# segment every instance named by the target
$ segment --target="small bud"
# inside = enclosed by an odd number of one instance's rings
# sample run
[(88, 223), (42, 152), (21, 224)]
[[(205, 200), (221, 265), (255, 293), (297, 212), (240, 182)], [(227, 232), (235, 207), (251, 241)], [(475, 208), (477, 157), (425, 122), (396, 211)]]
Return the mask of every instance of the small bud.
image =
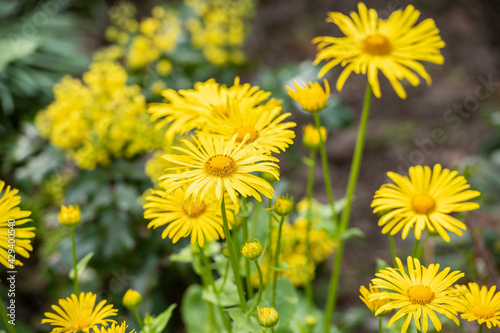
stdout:
[(258, 311), (258, 321), (261, 326), (268, 328), (274, 327), (278, 322), (279, 320), (279, 315), (275, 308), (270, 307), (260, 308), (257, 307)]
[(77, 226), (80, 222), (81, 219), (80, 208), (77, 206), (70, 205), (69, 207), (62, 205), (58, 217), (60, 224), (67, 227), (73, 227)]
[(229, 259), (230, 257), (229, 252), (227, 246), (224, 246), (222, 250), (222, 253), (225, 258)]
[(319, 132), (316, 128), (316, 127), (311, 124), (310, 124), (303, 127), (303, 142), (304, 146), (310, 150), (317, 150), (319, 149), (321, 144), (320, 135), (323, 142), (327, 141), (326, 140), (327, 134), (325, 127), (321, 126)]
[(262, 252), (262, 247), (261, 243), (257, 240), (252, 241), (254, 242), (245, 242), (245, 245), (242, 247), (241, 252), (244, 257), (250, 260), (257, 260), (260, 256)]
[(286, 216), (290, 214), (293, 210), (293, 198), (289, 198), (288, 195), (285, 197), (277, 197), (275, 203), (273, 207), (275, 213), (281, 216)]
[(317, 325), (317, 320), (316, 316), (312, 315), (307, 315), (305, 318), (305, 322), (306, 326), (311, 327), (311, 328)]
[(123, 298), (122, 302), (125, 307), (131, 310), (137, 309), (141, 304), (142, 302), (142, 298), (141, 294), (134, 290), (130, 289), (128, 289)]

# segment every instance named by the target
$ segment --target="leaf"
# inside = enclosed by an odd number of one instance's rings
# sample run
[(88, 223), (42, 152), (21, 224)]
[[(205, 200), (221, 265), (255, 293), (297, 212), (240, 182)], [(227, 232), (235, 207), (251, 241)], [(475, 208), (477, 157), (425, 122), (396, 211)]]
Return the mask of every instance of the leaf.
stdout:
[(346, 230), (343, 233), (339, 235), (339, 239), (345, 240), (356, 237), (359, 238), (360, 238), (364, 237), (364, 233), (358, 228), (350, 228)]
[(184, 294), (181, 304), (181, 315), (186, 328), (186, 333), (208, 333), (209, 329), (209, 325), (207, 325), (208, 319), (206, 315), (205, 308), (206, 304), (202, 301), (202, 287), (199, 285), (191, 285)]
[(390, 266), (386, 261), (382, 259), (377, 257), (376, 260), (376, 272), (380, 272), (379, 271), (384, 269)]
[[(93, 257), (94, 253), (95, 252), (91, 252), (89, 253), (77, 263), (77, 267), (78, 275), (82, 274), (81, 273), (86, 267), (92, 257)], [(70, 270), (69, 275), (70, 279), (74, 280), (75, 276), (74, 268)]]
[(280, 261), (280, 263), (279, 261), (277, 268), (276, 266), (272, 268), (275, 271), (285, 271), (290, 269), (289, 265), (285, 262)]
[(33, 53), (37, 49), (38, 45), (38, 41), (34, 39), (27, 38), (21, 35), (10, 32), (6, 34), (7, 39), (0, 39), (0, 48), (3, 52), (0, 52), (0, 71), (3, 71), (4, 69), (9, 63), (18, 59), (21, 59)]
[[(217, 305), (221, 305), (224, 307), (234, 306), (239, 304), (239, 298), (237, 289), (236, 284), (229, 280), (227, 280), (222, 290), (219, 294), (216, 294), (212, 288), (204, 289), (202, 293), (202, 299)], [(222, 286), (223, 279), (218, 279), (215, 283), (217, 289), (220, 289), (221, 284)]]
[(247, 217), (250, 215), (253, 210), (254, 205), (253, 202), (247, 202), (245, 206), (241, 207), (240, 206), (240, 210), (237, 215), (236, 213), (236, 218)]
[(291, 322), (295, 317), (295, 313), (298, 305), (299, 299), (296, 291), (289, 279), (283, 277), (278, 279), (277, 283), (276, 302), (276, 310), (278, 311), (280, 318), (277, 328), (281, 328), (283, 329), (290, 326)]
[(152, 323), (151, 326), (151, 333), (162, 333), (167, 325), (172, 315), (173, 310), (174, 310), (177, 305), (178, 304), (173, 304), (168, 307), (168, 308), (155, 318), (154, 318)]
[(251, 317), (247, 317), (239, 307), (235, 308), (232, 308), (227, 311), (230, 317), (233, 321), (234, 331), (239, 332), (260, 333), (261, 331), (260, 325)]

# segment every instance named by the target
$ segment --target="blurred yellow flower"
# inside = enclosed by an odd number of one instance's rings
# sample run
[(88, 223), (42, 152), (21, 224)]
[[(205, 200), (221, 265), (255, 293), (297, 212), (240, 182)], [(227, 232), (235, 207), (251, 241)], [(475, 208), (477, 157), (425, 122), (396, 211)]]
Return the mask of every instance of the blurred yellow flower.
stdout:
[(288, 95), (298, 103), (306, 111), (313, 113), (319, 112), (323, 109), (328, 105), (328, 99), (330, 95), (330, 87), (327, 80), (324, 78), (324, 90), (318, 82), (309, 82), (303, 86), (294, 81), (293, 83), (295, 90), (292, 87), (288, 86), (286, 88)]
[[(125, 322), (121, 322), (123, 323), (119, 326), (117, 326), (114, 322), (109, 328), (101, 327), (95, 327), (93, 330), (94, 333), (126, 333), (126, 329), (128, 326)], [(136, 332), (135, 329), (129, 332), (130, 333), (134, 333)]]
[(319, 132), (313, 124), (309, 124), (303, 127), (303, 142), (304, 146), (310, 150), (317, 150), (320, 148), (321, 140), (326, 143), (327, 132), (324, 126), (320, 126)]
[(464, 286), (465, 293), (462, 297), (462, 301), (464, 308), (458, 311), (462, 313), (460, 318), (470, 321), (477, 321), (479, 325), (486, 324), (489, 330), (493, 327), (500, 327), (500, 292), (496, 292), (496, 286), (494, 285), (489, 289), (485, 286), (479, 287), (478, 283), (468, 283), (468, 289)]
[(123, 306), (127, 308), (132, 310), (137, 308), (141, 305), (142, 301), (142, 297), (140, 293), (132, 289), (128, 289), (124, 295), (122, 300)]
[(332, 68), (339, 64), (345, 67), (337, 82), (337, 88), (340, 92), (346, 80), (352, 72), (366, 74), (375, 96), (380, 98), (381, 94), (378, 76), (379, 70), (385, 75), (400, 98), (405, 99), (406, 93), (400, 81), (405, 79), (414, 86), (419, 85), (420, 79), (416, 74), (420, 75), (430, 85), (431, 79), (420, 61), (425, 61), (438, 64), (444, 64), (444, 59), (439, 50), (446, 45), (439, 35), (439, 31), (432, 19), (427, 19), (415, 25), (421, 13), (411, 5), (402, 10), (395, 10), (387, 20), (379, 19), (375, 9), (369, 9), (362, 3), (358, 3), (358, 13), (352, 12), (350, 17), (337, 12), (328, 13), (327, 22), (335, 23), (346, 36), (338, 38), (327, 36), (314, 38), (313, 42), (318, 44), (318, 53), (313, 64), (317, 64), (324, 60), (328, 61), (320, 71), (318, 76), (322, 77)]
[(77, 226), (80, 222), (81, 218), (80, 210), (79, 206), (75, 206), (71, 205), (67, 207), (63, 205), (62, 205), (58, 216), (59, 222), (61, 225), (72, 228), (73, 227)]

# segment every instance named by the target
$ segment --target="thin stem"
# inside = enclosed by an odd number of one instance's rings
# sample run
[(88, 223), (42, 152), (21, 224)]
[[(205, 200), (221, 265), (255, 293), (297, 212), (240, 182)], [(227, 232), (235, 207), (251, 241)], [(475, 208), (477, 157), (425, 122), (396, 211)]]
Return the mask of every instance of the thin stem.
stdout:
[(218, 293), (222, 292), (223, 287), (225, 286), (228, 274), (229, 268), (229, 260), (226, 261), (225, 271), (222, 284), (221, 283), (220, 289), (217, 289), (216, 292)]
[(72, 251), (73, 260), (74, 280), (74, 288), (75, 294), (78, 298), (79, 290), (78, 274), (77, 265), (76, 247), (75, 238), (75, 227), (72, 227), (71, 230)]
[(240, 306), (245, 313), (248, 309), (248, 308), (244, 294), (243, 288), (239, 271), (239, 263), (236, 259), (236, 257), (230, 232), (229, 230), (226, 211), (225, 206), (224, 196), (222, 196), (221, 208), (223, 221), (223, 226), (226, 239), (227, 243), (227, 246), (230, 258), (232, 269), (234, 276), (240, 301)]
[[(203, 274), (205, 274), (205, 279), (208, 285), (211, 286), (214, 291), (217, 301), (219, 302), (218, 309), (223, 321), (223, 323), (227, 331), (227, 332), (231, 332), (231, 327), (228, 319), (221, 305), (220, 306), (219, 294), (216, 289), (215, 287), (215, 283), (211, 268), (210, 263), (207, 257), (205, 256), (203, 248), (201, 246), (199, 247), (200, 251), (200, 256), (204, 266)], [(226, 270), (226, 275), (227, 273), (227, 268)], [(222, 286), (221, 289), (222, 291)]]
[(138, 324), (141, 331), (143, 330), (144, 326), (142, 319), (140, 317), (136, 308), (134, 308), (133, 311), (135, 319), (137, 323)]
[(414, 258), (418, 258), (417, 254), (418, 254), (419, 239), (415, 238), (415, 240), (412, 252), (412, 257)]
[(383, 333), (382, 324), (382, 317), (379, 317), (378, 320), (379, 333)]
[[(352, 162), (346, 194), (347, 201), (341, 217), (339, 232), (339, 236), (346, 230), (348, 226), (353, 198), (357, 183), (363, 153), (366, 130), (368, 122), (371, 100), (372, 90), (370, 84), (367, 83), (362, 113)], [(335, 309), (337, 297), (338, 286), (343, 255), (345, 241), (341, 237), (339, 241), (333, 269), (331, 276), (327, 301), (324, 326), (324, 332), (329, 333), (329, 326)]]
[[(306, 255), (308, 263), (312, 261), (311, 254), (310, 234), (312, 225), (312, 196), (314, 185), (314, 174), (315, 168), (316, 150), (311, 150), (310, 155), (310, 163), (308, 169), (307, 189), (306, 196), (308, 204), (307, 215), (306, 238)], [(312, 280), (310, 274), (309, 275), (306, 282), (305, 288), (305, 292), (307, 300), (307, 306), (308, 314), (312, 314), (313, 302), (313, 297)]]
[[(268, 299), (269, 293), (269, 287), (271, 279), (272, 256), (272, 249), (271, 245), (272, 241), (273, 223), (273, 219), (274, 215), (270, 212), (269, 214), (268, 227), (268, 239), (266, 251), (268, 266), (268, 268), (266, 272), (266, 279), (265, 298)], [(272, 201), (270, 198), (268, 204), (268, 208), (269, 210), (272, 206)]]
[(393, 262), (393, 267), (396, 267), (396, 259), (397, 257), (395, 244), (393, 236), (390, 233), (389, 235), (389, 239), (390, 243), (391, 251)]
[(15, 326), (9, 323), (9, 318), (7, 315), (7, 311), (3, 304), (1, 297), (0, 300), (0, 314), (4, 322), (8, 332), (11, 333), (16, 333)]
[(263, 277), (259, 262), (257, 261), (259, 260), (254, 260), (255, 265), (258, 273), (259, 279), (259, 288), (256, 300), (253, 306), (249, 311), (247, 314), (247, 317), (251, 315), (257, 308), (261, 300), (262, 296), (263, 286), (264, 288), (263, 281)]
[[(332, 212), (332, 218), (336, 225), (339, 223), (338, 216), (335, 209), (335, 203), (334, 199), (329, 171), (328, 161), (326, 153), (325, 144), (323, 137), (319, 134), (320, 142), (320, 154), (322, 163), (324, 180), (329, 202)], [(321, 133), (320, 129), (321, 127), (320, 119), (318, 113), (314, 113), (314, 119), (317, 131)]]
[(478, 333), (482, 333), (483, 325), (485, 323), (481, 323), (483, 324), (480, 324), (478, 329)]
[[(277, 243), (276, 246), (274, 264), (275, 268), (277, 268), (279, 264), (279, 257), (281, 244), (281, 240), (282, 228), (285, 217), (283, 215), (279, 224)], [(277, 281), (278, 271), (275, 269), (273, 273), (273, 279), (272, 300), (272, 307), (276, 307), (276, 299)]]
[[(250, 264), (249, 260), (245, 260), (245, 276), (246, 288), (247, 294), (249, 298), (253, 298), (254, 294), (254, 292), (251, 284), (250, 275)], [(248, 219), (249, 218), (245, 217), (242, 219), (243, 233), (243, 242), (247, 242), (249, 237), (248, 232)], [(247, 202), (245, 197), (244, 196), (242, 200), (243, 202), (243, 206), (246, 207), (246, 202)]]
[[(198, 246), (199, 252), (198, 251), (198, 256), (199, 264), (201, 268), (201, 278), (203, 285), (203, 289), (208, 289), (209, 284), (208, 279), (206, 274), (206, 270), (208, 270), (204, 267), (204, 262), (203, 258), (202, 247)], [(214, 313), (213, 304), (205, 299), (205, 304), (207, 309), (209, 322), (209, 325), (212, 331), (217, 330), (218, 326), (216, 322)]]

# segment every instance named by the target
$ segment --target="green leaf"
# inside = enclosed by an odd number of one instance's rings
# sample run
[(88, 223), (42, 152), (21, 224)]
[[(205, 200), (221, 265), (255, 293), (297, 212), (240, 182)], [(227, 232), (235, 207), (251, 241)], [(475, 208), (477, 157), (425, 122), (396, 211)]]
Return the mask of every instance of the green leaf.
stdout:
[(199, 285), (191, 285), (184, 294), (181, 304), (181, 314), (187, 333), (209, 333), (210, 326), (206, 324), (208, 320), (205, 309), (206, 303), (202, 299), (202, 287)]
[(232, 308), (227, 311), (230, 317), (233, 321), (234, 331), (239, 332), (260, 333), (261, 331), (260, 325), (257, 323), (253, 317), (247, 317), (239, 307), (235, 308)]
[(19, 34), (17, 34), (10, 32), (12, 33), (7, 33), (7, 39), (0, 39), (0, 48), (3, 52), (0, 52), (0, 71), (4, 70), (5, 66), (14, 60), (21, 59), (31, 54), (35, 51), (38, 46), (38, 40), (26, 38)]
[[(94, 253), (95, 252), (91, 252), (89, 253), (77, 263), (77, 267), (78, 275), (82, 274), (81, 273), (86, 267), (91, 258), (93, 257)], [(69, 271), (69, 275), (70, 279), (74, 279), (75, 278), (75, 274), (74, 269), (71, 269), (70, 273)]]
[(272, 269), (276, 271), (285, 271), (290, 269), (289, 265), (285, 262), (280, 261), (278, 264), (279, 265), (272, 268)]
[[(221, 305), (224, 307), (234, 306), (239, 304), (239, 300), (237, 288), (235, 284), (231, 280), (227, 280), (221, 292), (217, 295), (211, 287), (208, 290), (206, 289), (203, 290), (202, 295), (203, 300), (210, 302), (217, 305)], [(223, 279), (218, 279), (215, 283), (217, 289), (220, 289), (221, 284), (222, 286)]]
[(345, 240), (355, 237), (360, 238), (364, 237), (364, 233), (358, 228), (350, 228), (346, 230), (341, 234), (339, 236), (340, 239)]
[(390, 266), (386, 261), (382, 259), (377, 257), (376, 260), (376, 272), (380, 272), (379, 271), (386, 268)]
[(278, 311), (280, 319), (278, 324), (277, 330), (279, 328), (283, 329), (289, 327), (292, 321), (295, 317), (295, 313), (298, 305), (299, 299), (296, 291), (289, 279), (283, 277), (278, 279), (277, 283), (276, 304), (276, 310)]
[(253, 202), (247, 202), (245, 206), (241, 207), (241, 208), (237, 215), (236, 213), (236, 218), (248, 217), (252, 212), (253, 210), (254, 205)]
[(177, 305), (173, 304), (168, 307), (168, 308), (155, 318), (154, 318), (150, 327), (151, 329), (151, 333), (162, 333), (167, 325), (172, 315), (173, 310), (174, 310)]

